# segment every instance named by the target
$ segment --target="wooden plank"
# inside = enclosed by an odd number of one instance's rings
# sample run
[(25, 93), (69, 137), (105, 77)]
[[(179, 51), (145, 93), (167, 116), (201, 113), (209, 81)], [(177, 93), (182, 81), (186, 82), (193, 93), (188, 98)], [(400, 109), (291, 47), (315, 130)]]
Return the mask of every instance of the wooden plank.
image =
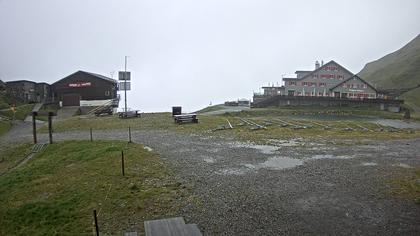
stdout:
[(197, 225), (195, 224), (188, 224), (184, 226), (183, 234), (181, 235), (190, 236), (202, 236), (202, 234)]
[(226, 119), (231, 130), (232, 128), (233, 130), (233, 127), (229, 121), (230, 120)]
[(173, 218), (157, 220), (146, 221), (144, 222), (145, 230), (145, 235), (148, 236), (180, 236), (182, 235), (182, 231), (185, 225), (184, 219), (181, 217), (175, 217), (177, 218)]

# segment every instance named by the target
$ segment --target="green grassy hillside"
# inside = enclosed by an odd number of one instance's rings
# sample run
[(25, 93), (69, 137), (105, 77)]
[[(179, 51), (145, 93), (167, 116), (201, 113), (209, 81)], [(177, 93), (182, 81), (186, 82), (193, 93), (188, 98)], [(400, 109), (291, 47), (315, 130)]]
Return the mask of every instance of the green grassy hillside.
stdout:
[[(420, 113), (420, 88), (419, 88), (412, 90), (405, 93), (400, 97), (405, 100), (405, 104), (407, 105), (417, 113)], [(420, 115), (418, 114), (417, 114), (418, 116)]]
[[(377, 86), (380, 89), (390, 89), (409, 88), (420, 84), (420, 35), (419, 35), (406, 45), (400, 49), (377, 60), (366, 64), (364, 68), (357, 74), (372, 84)], [(420, 107), (420, 93), (418, 88), (402, 96), (403, 99), (406, 99), (406, 103), (412, 106), (413, 108)]]
[(364, 79), (373, 84), (375, 84), (380, 88), (405, 88), (414, 86), (420, 84), (420, 34), (418, 36), (402, 48), (377, 60), (366, 64), (364, 68), (358, 74)]

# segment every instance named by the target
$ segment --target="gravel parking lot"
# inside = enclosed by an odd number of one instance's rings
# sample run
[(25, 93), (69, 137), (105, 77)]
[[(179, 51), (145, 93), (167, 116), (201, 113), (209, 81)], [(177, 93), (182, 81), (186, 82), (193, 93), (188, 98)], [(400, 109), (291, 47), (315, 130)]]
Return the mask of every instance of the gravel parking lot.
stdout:
[[(420, 165), (420, 139), (397, 141), (371, 142), (367, 145), (338, 145), (329, 140), (314, 144), (301, 139), (289, 140), (276, 140), (276, 146), (256, 145), (229, 140), (223, 140), (207, 136), (188, 135), (169, 132), (133, 131), (133, 141), (143, 143), (158, 153), (174, 168), (180, 181), (191, 188), (194, 194), (201, 198), (201, 203), (184, 207), (182, 214), (187, 222), (196, 223), (205, 235), (277, 235), (281, 234), (296, 235), (308, 234), (327, 235), (420, 235), (420, 206), (412, 201), (393, 197), (390, 193), (389, 181), (403, 172)], [(109, 130), (107, 131), (95, 131), (94, 138), (101, 139), (127, 139), (126, 130)], [(89, 139), (89, 133), (81, 131), (54, 134), (55, 140), (74, 139)], [(20, 139), (16, 132), (15, 136), (19, 141), (30, 140), (30, 134), (20, 134)], [(0, 142), (4, 144), (12, 140), (1, 137)], [(42, 134), (40, 140), (46, 141), (47, 136)]]

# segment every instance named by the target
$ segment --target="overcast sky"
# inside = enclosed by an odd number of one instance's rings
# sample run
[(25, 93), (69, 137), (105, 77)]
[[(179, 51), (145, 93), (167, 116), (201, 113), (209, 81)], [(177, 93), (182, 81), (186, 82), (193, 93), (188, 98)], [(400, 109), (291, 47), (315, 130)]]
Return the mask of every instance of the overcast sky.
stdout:
[(180, 105), (190, 112), (208, 105), (241, 98), (251, 98), (253, 92), (269, 82), (280, 82), (282, 75), (293, 76), (295, 71), (314, 69), (314, 60), (334, 60), (354, 73), (359, 72), (367, 62), (374, 60), (400, 48), (420, 33), (420, 0), (361, 0), (335, 1), (227, 0), (181, 0), (175, 1), (137, 0), (0, 0), (0, 78), (5, 81), (25, 79), (52, 83), (78, 70), (84, 70), (110, 76), (112, 72), (124, 69), (124, 56), (128, 54), (128, 70), (132, 71), (133, 89), (128, 95), (129, 106), (146, 111), (169, 111), (173, 105)]

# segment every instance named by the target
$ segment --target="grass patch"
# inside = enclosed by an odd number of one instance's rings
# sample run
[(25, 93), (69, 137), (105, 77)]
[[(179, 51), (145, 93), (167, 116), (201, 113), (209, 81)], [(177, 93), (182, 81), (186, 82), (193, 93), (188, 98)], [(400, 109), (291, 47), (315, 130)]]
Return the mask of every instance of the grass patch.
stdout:
[(11, 122), (7, 121), (0, 120), (0, 136), (5, 133), (9, 131), (11, 127)]
[[(139, 232), (143, 231), (143, 220), (174, 216), (178, 212), (181, 202), (187, 204), (189, 198), (185, 189), (178, 183), (174, 181), (170, 171), (157, 155), (144, 149), (142, 145), (116, 141), (97, 141), (93, 142), (75, 141), (67, 141), (50, 145), (44, 150), (23, 166), (0, 177), (0, 235), (55, 235), (59, 234), (74, 235), (86, 235), (92, 233), (93, 209), (98, 211), (99, 226), (102, 234), (115, 235), (120, 234), (122, 230), (135, 230)], [(121, 149), (125, 154), (126, 177), (121, 176)]]
[[(258, 124), (267, 126), (267, 129), (253, 130), (251, 126), (245, 124), (238, 118), (232, 118), (228, 120), (236, 127), (232, 130), (227, 130), (217, 131), (221, 134), (230, 135), (238, 139), (248, 141), (264, 144), (270, 144), (270, 140), (281, 140), (293, 138), (302, 138), (316, 140), (328, 140), (336, 142), (342, 140), (379, 140), (400, 139), (420, 137), (420, 130), (396, 129), (384, 127), (362, 120), (320, 120), (304, 119), (293, 117), (281, 117), (265, 116), (263, 117), (252, 117), (247, 119)], [(277, 121), (279, 118), (291, 125), (282, 128), (281, 122)], [(296, 129), (295, 126), (306, 126), (311, 128), (301, 129)], [(276, 123), (268, 124), (268, 121)], [(328, 129), (324, 128), (328, 125)]]
[(317, 119), (318, 117), (327, 116), (331, 118), (341, 119), (352, 118), (350, 119), (359, 118), (368, 118), (372, 117), (392, 119), (401, 119), (403, 116), (403, 114), (377, 110), (369, 108), (362, 107), (358, 108), (340, 107), (315, 107), (317, 106), (306, 107), (300, 106), (302, 107), (293, 107), (271, 108), (254, 108), (249, 110), (245, 110), (238, 112), (228, 113), (224, 116), (254, 117), (263, 116), (284, 116), (295, 115), (302, 116), (302, 115), (310, 117)]
[(15, 114), (9, 109), (1, 111), (0, 110), (0, 115), (2, 115), (8, 117), (12, 119), (14, 118), (16, 120), (24, 120), (28, 114), (30, 114), (34, 106), (34, 104), (26, 104), (24, 105), (19, 106), (16, 108), (16, 112)]
[[(88, 130), (91, 128), (95, 130), (108, 129), (127, 129), (129, 125), (132, 129), (145, 130), (154, 130), (171, 131), (185, 133), (209, 135), (263, 143), (270, 139), (306, 138), (315, 139), (344, 139), (348, 140), (357, 139), (382, 140), (420, 137), (420, 130), (399, 129), (395, 129), (387, 127), (381, 127), (368, 121), (378, 116), (369, 116), (367, 115), (380, 114), (388, 118), (402, 115), (386, 112), (363, 110), (355, 111), (354, 113), (360, 113), (365, 115), (356, 115), (345, 109), (339, 111), (335, 110), (325, 110), (321, 111), (316, 109), (310, 110), (278, 109), (253, 109), (250, 111), (245, 111), (214, 116), (206, 115), (198, 115), (199, 124), (192, 124), (178, 125), (174, 123), (170, 113), (153, 113), (144, 114), (141, 118), (125, 119), (121, 119), (115, 116), (103, 117), (93, 117), (79, 116), (55, 123), (54, 128), (55, 132), (60, 132), (70, 130)], [(240, 118), (248, 119), (264, 126), (266, 121), (273, 121), (280, 118), (296, 124), (300, 123), (313, 126), (311, 129), (295, 129), (291, 126), (287, 127), (282, 127), (278, 124), (273, 124), (267, 127), (267, 130), (251, 130), (251, 127), (246, 125), (240, 127), (241, 122)], [(221, 125), (228, 126), (227, 120), (229, 120), (235, 128), (232, 130), (225, 130), (214, 132), (212, 131)], [(47, 128), (43, 127), (40, 132), (47, 132)], [(323, 126), (329, 126), (332, 128), (327, 130)], [(351, 131), (346, 131), (345, 128), (351, 128)], [(322, 125), (316, 125), (312, 122), (315, 122)], [(362, 129), (367, 127), (368, 131)]]
[[(121, 119), (116, 116), (96, 117), (77, 116), (58, 122), (54, 124), (54, 131), (59, 132), (70, 130), (88, 130), (91, 128), (95, 130), (106, 129), (126, 129), (130, 126), (132, 129), (151, 130), (166, 130), (193, 133), (200, 133), (208, 131), (215, 128), (219, 123), (226, 123), (226, 118), (215, 116), (199, 116), (199, 124), (189, 124), (179, 125), (175, 124), (173, 119), (170, 113), (146, 113), (140, 118)], [(48, 131), (47, 127), (41, 128), (41, 132), (46, 132)]]
[(5, 150), (1, 150), (0, 153), (0, 175), (4, 174), (5, 173), (9, 170), (14, 167), (26, 157), (31, 153), (31, 149), (33, 145), (28, 143), (29, 144), (24, 144), (17, 147), (9, 148)]
[(403, 177), (401, 177), (392, 181), (391, 182), (392, 188), (392, 192), (395, 196), (413, 200), (414, 201), (418, 204), (420, 204), (420, 167), (417, 167), (412, 170), (406, 171), (404, 171)]

